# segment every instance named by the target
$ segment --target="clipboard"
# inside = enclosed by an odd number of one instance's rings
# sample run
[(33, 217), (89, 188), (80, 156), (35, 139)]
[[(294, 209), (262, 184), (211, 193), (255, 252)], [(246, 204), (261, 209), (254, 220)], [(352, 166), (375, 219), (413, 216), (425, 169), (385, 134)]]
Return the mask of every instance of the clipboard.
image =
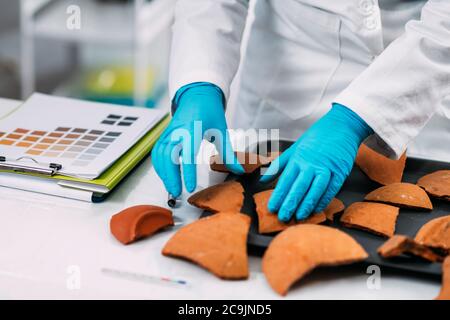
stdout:
[(0, 186), (79, 200), (90, 202), (100, 202), (106, 199), (107, 197), (120, 183), (150, 152), (159, 137), (170, 121), (170, 117), (168, 114), (160, 121), (123, 155), (96, 179), (86, 179), (63, 176), (57, 173), (62, 168), (56, 163), (37, 163), (29, 159), (21, 159), (13, 160), (0, 157)]

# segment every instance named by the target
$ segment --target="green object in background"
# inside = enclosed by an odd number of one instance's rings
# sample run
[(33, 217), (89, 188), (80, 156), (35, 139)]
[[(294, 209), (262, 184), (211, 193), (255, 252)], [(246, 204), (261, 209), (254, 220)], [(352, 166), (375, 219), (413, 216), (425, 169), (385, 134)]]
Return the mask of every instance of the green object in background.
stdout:
[[(83, 98), (94, 101), (108, 103), (132, 106), (135, 104), (134, 97), (134, 69), (129, 66), (107, 66), (102, 68), (96, 69), (88, 72), (83, 80), (82, 90)], [(144, 93), (147, 98), (145, 102), (145, 107), (153, 108), (160, 97), (165, 90), (156, 86), (155, 76), (155, 72), (152, 68), (148, 68), (145, 75)]]
[[(84, 89), (87, 93), (91, 94), (122, 97), (129, 96), (133, 96), (134, 88), (134, 71), (132, 67), (126, 66), (109, 66), (92, 71), (87, 74), (85, 81)], [(152, 93), (154, 88), (155, 73), (150, 67), (146, 72), (144, 91), (149, 97)]]

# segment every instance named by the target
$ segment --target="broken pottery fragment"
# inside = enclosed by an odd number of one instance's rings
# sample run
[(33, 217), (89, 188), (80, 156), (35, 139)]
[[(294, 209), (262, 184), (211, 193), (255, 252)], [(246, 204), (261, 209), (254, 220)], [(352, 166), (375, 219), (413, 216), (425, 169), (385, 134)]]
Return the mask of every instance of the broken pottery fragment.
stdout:
[(365, 200), (385, 203), (390, 204), (395, 206), (411, 208), (415, 209), (419, 209), (432, 210), (433, 208), (431, 201), (426, 192), (421, 188), (414, 184), (408, 183), (394, 183), (379, 188), (374, 190), (365, 196)]
[(170, 210), (158, 206), (148, 205), (138, 205), (125, 209), (111, 217), (110, 224), (110, 230), (114, 237), (122, 243), (127, 244), (134, 242), (139, 239), (149, 236), (161, 229), (174, 224), (172, 213)]
[(355, 241), (352, 237), (340, 230), (330, 227), (319, 225), (303, 224), (290, 227), (279, 234), (273, 239), (263, 257), (262, 268), (266, 278), (272, 289), (281, 295), (286, 295), (291, 286), (315, 268), (321, 266), (333, 266), (347, 264), (363, 260), (369, 256), (361, 245)]
[(340, 220), (343, 225), (347, 227), (361, 229), (381, 236), (390, 237), (394, 235), (396, 222), (399, 212), (399, 208), (381, 203), (361, 202), (355, 202), (346, 208)]
[(181, 258), (194, 262), (219, 277), (225, 279), (246, 279), (248, 275), (247, 236), (250, 225), (250, 217), (243, 214), (232, 212), (221, 212), (198, 220), (179, 229), (166, 244), (162, 251), (162, 255)]
[(420, 257), (426, 260), (433, 262), (439, 262), (443, 260), (443, 256), (438, 254), (431, 249), (414, 241), (414, 240), (406, 236), (402, 235), (395, 235), (388, 239), (383, 245), (378, 248), (377, 252), (384, 258), (391, 258), (399, 256), (405, 253)]
[(240, 212), (242, 206), (244, 201), (244, 190), (241, 184), (236, 181), (227, 181), (204, 189), (194, 194), (188, 198), (188, 203), (199, 208), (209, 211), (213, 213), (224, 211)]
[(427, 175), (422, 177), (418, 180), (417, 184), (424, 189), (430, 196), (444, 200), (450, 201), (450, 170), (440, 170)]
[(387, 185), (392, 183), (401, 182), (406, 161), (406, 152), (397, 160), (390, 159), (382, 155), (363, 144), (361, 144), (356, 157), (355, 164), (372, 180), (383, 185)]
[(417, 233), (415, 237), (415, 241), (419, 243), (436, 249), (446, 253), (450, 253), (450, 215), (437, 218), (431, 220), (422, 226)]
[(256, 209), (258, 217), (258, 229), (259, 233), (263, 234), (268, 233), (278, 232), (283, 230), (290, 226), (298, 224), (318, 224), (323, 222), (327, 219), (323, 212), (315, 214), (313, 214), (306, 219), (301, 221), (297, 221), (294, 219), (287, 223), (285, 223), (279, 220), (277, 214), (273, 213), (268, 210), (268, 202), (273, 190), (267, 190), (254, 194), (253, 197), (256, 205)]

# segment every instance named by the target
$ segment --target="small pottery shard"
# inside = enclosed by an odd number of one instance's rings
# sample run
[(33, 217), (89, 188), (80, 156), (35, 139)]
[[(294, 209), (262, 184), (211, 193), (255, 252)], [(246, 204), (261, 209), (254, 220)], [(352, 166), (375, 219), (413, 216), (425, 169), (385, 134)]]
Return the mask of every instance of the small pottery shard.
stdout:
[(441, 289), (439, 294), (436, 298), (436, 300), (450, 300), (450, 256), (447, 256), (442, 265), (443, 276), (442, 279), (442, 284)]
[(267, 205), (273, 190), (266, 190), (253, 195), (254, 200), (256, 205), (256, 209), (258, 216), (258, 223), (259, 233), (263, 234), (268, 233), (278, 232), (283, 230), (290, 226), (298, 224), (318, 224), (323, 222), (327, 219), (323, 212), (312, 215), (306, 219), (301, 221), (297, 221), (294, 219), (287, 223), (282, 222), (278, 219), (277, 214), (269, 211)]
[(415, 237), (415, 241), (421, 244), (440, 250), (445, 253), (450, 253), (450, 215), (436, 218), (428, 222), (420, 228)]
[(378, 253), (384, 258), (391, 258), (399, 256), (405, 253), (420, 257), (426, 260), (433, 262), (439, 262), (443, 260), (443, 256), (438, 254), (431, 249), (414, 241), (414, 240), (406, 236), (402, 235), (395, 235), (388, 239), (383, 245), (378, 248)]
[(424, 189), (430, 196), (445, 200), (450, 202), (450, 170), (440, 170), (427, 175), (422, 177), (418, 180), (417, 184)]
[(263, 257), (262, 268), (266, 278), (272, 289), (281, 295), (286, 295), (291, 286), (315, 268), (319, 266), (330, 266), (348, 264), (359, 261), (364, 260), (368, 255), (364, 249), (351, 237), (347, 234), (337, 229), (319, 225), (303, 224), (290, 227), (279, 234), (273, 239)]
[(396, 222), (399, 212), (399, 208), (381, 203), (359, 202), (355, 202), (346, 209), (341, 217), (340, 221), (347, 227), (361, 229), (381, 236), (390, 237), (394, 235)]
[(329, 205), (327, 207), (323, 212), (325, 213), (327, 220), (332, 221), (334, 220), (334, 216), (339, 213), (343, 211), (345, 208), (345, 207), (344, 203), (340, 200), (336, 198), (333, 198)]
[(426, 192), (421, 188), (414, 184), (406, 183), (394, 183), (389, 185), (378, 188), (371, 192), (365, 196), (365, 200), (372, 201), (380, 202), (390, 204), (395, 206), (411, 208), (415, 209), (419, 209), (432, 210), (433, 208), (431, 201)]
[(228, 211), (235, 212), (240, 212), (242, 206), (244, 201), (244, 190), (241, 184), (236, 181), (228, 181), (204, 189), (194, 194), (188, 198), (188, 203), (199, 208), (212, 212), (212, 213)]
[(148, 205), (138, 205), (123, 210), (117, 214), (113, 215), (110, 221), (110, 230), (114, 237), (122, 243), (127, 244), (134, 242), (137, 240), (151, 235), (163, 228), (174, 225), (172, 213), (170, 210), (158, 206)]
[(247, 236), (250, 225), (250, 217), (243, 214), (232, 212), (222, 212), (198, 220), (179, 229), (166, 244), (162, 251), (162, 255), (183, 258), (195, 263), (206, 269), (217, 276), (224, 279), (246, 279), (249, 273), (248, 268), (247, 243)]
[(355, 162), (358, 167), (372, 180), (383, 185), (387, 185), (393, 183), (401, 182), (406, 161), (406, 152), (397, 160), (392, 160), (380, 154), (361, 143)]
[[(255, 153), (241, 152), (235, 152), (235, 153), (240, 164), (243, 166), (245, 173), (249, 174), (253, 172), (262, 166), (268, 165), (272, 161), (280, 154), (278, 153), (272, 153), (267, 156), (259, 155)], [(210, 166), (211, 170), (221, 172), (230, 172), (221, 159), (219, 155), (213, 155), (210, 159)]]

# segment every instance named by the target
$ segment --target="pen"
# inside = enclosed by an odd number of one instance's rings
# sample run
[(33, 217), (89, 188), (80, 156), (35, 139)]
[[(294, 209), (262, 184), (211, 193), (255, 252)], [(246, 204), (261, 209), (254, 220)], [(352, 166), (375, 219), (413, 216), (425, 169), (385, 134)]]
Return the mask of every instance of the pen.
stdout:
[(167, 203), (170, 208), (175, 208), (179, 206), (180, 200), (169, 193), (168, 194), (168, 198)]

